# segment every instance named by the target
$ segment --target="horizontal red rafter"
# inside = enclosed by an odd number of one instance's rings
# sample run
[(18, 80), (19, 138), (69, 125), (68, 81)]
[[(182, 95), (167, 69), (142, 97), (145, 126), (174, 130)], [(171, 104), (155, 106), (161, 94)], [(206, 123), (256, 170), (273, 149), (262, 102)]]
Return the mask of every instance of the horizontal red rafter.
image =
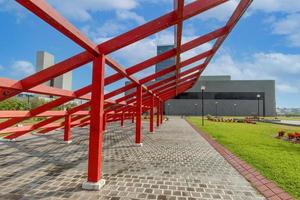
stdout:
[[(183, 19), (182, 18), (183, 16), (184, 0), (175, 0), (174, 7), (175, 5), (175, 10), (177, 15), (178, 23), (175, 27), (174, 33), (174, 37), (175, 41), (174, 41), (176, 49), (176, 62), (175, 60), (176, 66), (176, 73), (175, 71), (176, 77), (176, 85), (177, 85), (179, 77), (180, 65), (181, 46), (182, 40)], [(177, 93), (177, 88), (176, 91)]]
[[(78, 98), (74, 93), (74, 92), (68, 90), (52, 87), (51, 87), (44, 85), (39, 85), (30, 89), (26, 90), (24, 90), (20, 82), (15, 80), (4, 78), (0, 78), (0, 88), (3, 88), (17, 91), (33, 93), (40, 94), (48, 95), (59, 96), (69, 97)], [(90, 100), (90, 95), (83, 95), (85, 96), (81, 96), (80, 99), (89, 100)]]
[[(45, 134), (51, 131), (53, 131), (62, 127), (65, 125), (65, 122), (63, 122), (57, 127), (44, 128), (41, 130), (37, 132), (40, 134)], [(88, 115), (84, 115), (80, 116), (76, 116), (71, 118), (71, 121), (72, 122), (76, 123), (76, 121), (83, 118), (87, 116)], [(23, 132), (24, 134), (29, 132), (31, 131), (26, 131), (28, 132)], [(72, 127), (72, 123), (71, 124), (71, 128)]]
[[(37, 129), (37, 127), (33, 125), (26, 125), (28, 126), (17, 127), (13, 127), (9, 128), (6, 130), (0, 130), (0, 134), (10, 132), (11, 132), (15, 133), (5, 137), (5, 139), (14, 139), (16, 135), (20, 133), (22, 134), (23, 131), (32, 131)], [(61, 127), (63, 122), (59, 123), (49, 123), (43, 126), (43, 128), (57, 128)], [(77, 122), (77, 123), (72, 122), (71, 125), (75, 125), (80, 123)]]
[[(99, 45), (98, 44), (99, 49), (102, 53), (107, 54), (111, 53), (121, 48), (131, 44), (137, 41), (145, 38), (151, 35), (169, 27), (175, 25), (178, 21), (176, 11), (171, 12), (163, 16), (149, 22), (123, 34), (107, 41)], [(185, 20), (190, 18), (207, 10), (217, 6), (228, 1), (229, 0), (202, 0), (200, 1), (196, 1), (185, 6), (184, 6), (182, 19)]]
[[(33, 117), (30, 111), (0, 111), (0, 118), (8, 118), (25, 117)], [(46, 111), (44, 112), (43, 112), (34, 116), (35, 117), (42, 117), (59, 116), (64, 116), (69, 112), (65, 111)], [(89, 111), (83, 111), (81, 110), (71, 114), (76, 115), (85, 115), (89, 114)]]
[(74, 26), (70, 23), (58, 13), (48, 4), (43, 0), (15, 0), (19, 3), (35, 14), (46, 22), (71, 39), (89, 52), (95, 56), (99, 55), (99, 52), (96, 45), (94, 45), (92, 41), (91, 41)]

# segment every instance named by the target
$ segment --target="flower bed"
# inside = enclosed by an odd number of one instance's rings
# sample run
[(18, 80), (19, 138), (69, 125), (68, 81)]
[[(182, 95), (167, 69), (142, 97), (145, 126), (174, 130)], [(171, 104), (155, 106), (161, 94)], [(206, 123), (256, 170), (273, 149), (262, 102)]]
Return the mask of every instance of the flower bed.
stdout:
[(277, 134), (276, 138), (278, 139), (282, 139), (288, 141), (296, 143), (300, 143), (300, 134), (299, 132), (291, 133), (285, 133), (285, 131), (279, 131)]
[(247, 118), (242, 119), (230, 118), (216, 117), (209, 115), (207, 115), (207, 120), (215, 122), (226, 122), (239, 123), (243, 123), (256, 124), (256, 122), (252, 119), (254, 118), (245, 117)]

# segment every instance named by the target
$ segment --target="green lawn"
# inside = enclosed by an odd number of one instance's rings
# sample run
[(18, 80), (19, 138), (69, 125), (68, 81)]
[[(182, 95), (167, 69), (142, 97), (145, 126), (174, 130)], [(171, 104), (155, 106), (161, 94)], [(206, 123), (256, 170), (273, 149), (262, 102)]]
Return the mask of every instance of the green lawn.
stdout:
[(288, 132), (293, 132), (297, 131), (300, 132), (300, 128), (287, 126), (263, 123), (259, 123), (255, 125), (251, 124), (228, 123), (205, 121), (205, 126), (201, 127), (201, 121), (199, 117), (188, 117), (187, 119), (192, 123), (203, 130), (216, 140), (249, 164), (255, 168), (266, 177), (275, 182), (297, 199), (300, 200), (300, 144), (294, 144), (277, 139), (273, 137), (279, 130), (284, 130)]

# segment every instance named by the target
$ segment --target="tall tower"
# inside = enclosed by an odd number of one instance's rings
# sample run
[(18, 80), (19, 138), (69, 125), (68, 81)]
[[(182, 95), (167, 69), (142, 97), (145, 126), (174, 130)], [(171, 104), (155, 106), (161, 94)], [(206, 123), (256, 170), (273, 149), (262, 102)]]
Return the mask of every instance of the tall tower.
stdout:
[[(172, 66), (175, 65), (175, 57), (172, 57), (168, 59), (161, 62), (157, 64), (156, 63), (155, 72), (158, 72), (162, 70)], [(174, 45), (158, 45), (157, 48), (157, 55), (159, 55), (174, 48)], [(175, 72), (173, 72), (157, 78), (156, 81), (157, 81), (168, 78), (172, 76), (175, 76)]]
[[(72, 90), (72, 73), (71, 71), (44, 83), (44, 85), (48, 85), (47, 86), (59, 88), (67, 90)], [(51, 66), (55, 63), (53, 55), (47, 52), (43, 51), (39, 51), (37, 52), (36, 63), (36, 70), (37, 72), (47, 68)]]

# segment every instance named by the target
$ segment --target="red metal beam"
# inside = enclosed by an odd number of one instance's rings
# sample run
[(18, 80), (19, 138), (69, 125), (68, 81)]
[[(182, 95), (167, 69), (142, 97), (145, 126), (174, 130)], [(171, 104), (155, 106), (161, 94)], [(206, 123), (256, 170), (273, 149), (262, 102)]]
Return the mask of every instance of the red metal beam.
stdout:
[[(26, 90), (24, 90), (20, 82), (15, 80), (4, 78), (0, 78), (0, 88), (3, 88), (9, 90), (21, 92), (26, 92), (40, 94), (55, 96), (61, 96), (68, 97), (79, 98), (71, 91), (62, 89), (43, 85), (39, 85), (30, 89)], [(90, 95), (85, 95), (81, 97), (79, 99), (90, 100)]]
[(141, 86), (137, 86), (136, 93), (136, 125), (135, 142), (135, 143), (139, 145), (141, 144), (142, 130), (142, 123), (141, 119), (142, 115), (142, 96), (143, 90)]
[(105, 66), (105, 58), (103, 54), (98, 57), (96, 57), (93, 63), (93, 69), (92, 88), (91, 111), (90, 131), (89, 146), (88, 172), (87, 184), (92, 183), (97, 183), (101, 178), (102, 174), (102, 143), (103, 125), (104, 103), (104, 80), (105, 72), (104, 74)]
[(174, 0), (174, 10), (176, 11), (178, 22), (174, 30), (174, 40), (176, 51), (176, 73), (175, 71), (176, 77), (176, 85), (177, 85), (180, 68), (180, 61), (182, 37), (183, 20), (183, 16), (184, 0)]
[(92, 54), (95, 56), (99, 55), (99, 52), (97, 46), (92, 43), (94, 42), (91, 41), (74, 26), (70, 23), (58, 13), (48, 4), (43, 0), (15, 0), (20, 4), (25, 7), (36, 15), (43, 20), (49, 24), (75, 42)]
[(151, 105), (150, 110), (150, 121), (149, 126), (150, 126), (149, 130), (150, 128), (149, 132), (152, 133), (154, 132), (154, 123), (153, 125), (154, 121), (154, 98), (155, 98), (152, 94), (151, 97), (151, 102), (150, 107)]
[[(131, 44), (137, 41), (145, 38), (153, 34), (172, 26), (176, 24), (179, 19), (177, 18), (176, 11), (173, 11), (160, 17), (123, 34), (107, 41), (99, 45), (98, 46), (100, 51), (106, 55)], [(229, 0), (202, 0), (200, 1), (196, 1), (185, 6), (184, 6), (182, 19), (185, 20), (190, 18), (203, 12), (219, 5), (228, 1)]]
[[(249, 7), (253, 0), (241, 0), (236, 9), (232, 15), (229, 20), (226, 24), (225, 29), (226, 27), (226, 35), (225, 33), (222, 37), (218, 38), (212, 49), (214, 53), (207, 58), (206, 59), (204, 63), (206, 68), (209, 63), (217, 51), (223, 43), (239, 20), (243, 14), (247, 9)], [(200, 73), (198, 78), (199, 80), (200, 75)]]

